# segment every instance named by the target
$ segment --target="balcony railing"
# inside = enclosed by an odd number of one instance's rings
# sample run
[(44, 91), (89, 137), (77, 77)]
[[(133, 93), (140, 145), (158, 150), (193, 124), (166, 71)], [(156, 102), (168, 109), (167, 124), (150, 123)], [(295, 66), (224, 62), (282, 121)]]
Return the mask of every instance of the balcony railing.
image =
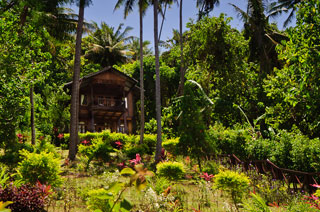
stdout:
[(95, 99), (92, 105), (91, 106), (92, 109), (95, 110), (101, 109), (102, 110), (119, 110), (121, 111), (125, 109), (125, 101), (121, 100), (107, 99)]

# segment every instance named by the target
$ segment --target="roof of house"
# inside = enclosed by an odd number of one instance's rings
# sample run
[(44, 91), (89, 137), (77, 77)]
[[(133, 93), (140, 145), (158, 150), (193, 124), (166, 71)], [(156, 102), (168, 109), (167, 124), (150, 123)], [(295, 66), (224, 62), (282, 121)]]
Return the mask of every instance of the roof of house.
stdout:
[[(138, 82), (137, 80), (118, 70), (110, 66), (108, 67), (106, 67), (101, 70), (100, 71), (89, 74), (79, 79), (81, 80), (78, 81), (84, 81), (98, 75), (102, 74), (106, 72), (113, 72), (122, 76), (123, 76), (129, 80), (133, 82), (131, 83), (137, 84)], [(69, 82), (64, 85), (67, 87), (71, 85), (72, 85), (73, 81)]]

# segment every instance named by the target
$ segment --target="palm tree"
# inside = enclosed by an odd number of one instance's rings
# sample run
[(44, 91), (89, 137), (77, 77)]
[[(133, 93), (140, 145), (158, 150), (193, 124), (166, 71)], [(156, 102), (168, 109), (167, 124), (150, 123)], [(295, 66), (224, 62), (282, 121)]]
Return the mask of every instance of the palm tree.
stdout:
[(271, 8), (269, 12), (271, 13), (280, 14), (283, 12), (287, 12), (286, 13), (290, 11), (290, 13), (288, 17), (285, 21), (283, 25), (285, 27), (287, 27), (288, 24), (291, 23), (292, 20), (294, 16), (294, 14), (296, 10), (296, 5), (300, 3), (301, 3), (302, 0), (278, 0), (278, 2), (275, 2), (271, 4)]
[(247, 11), (245, 12), (235, 5), (231, 4), (238, 13), (238, 16), (244, 21), (244, 25), (246, 36), (251, 38), (249, 43), (250, 53), (249, 60), (254, 61), (258, 58), (260, 65), (260, 74), (264, 76), (272, 71), (271, 62), (268, 53), (268, 49), (266, 48), (267, 40), (270, 40), (266, 36), (267, 32), (266, 32), (268, 24), (268, 17), (264, 13), (267, 7), (264, 0), (248, 0)]
[(196, 2), (197, 8), (199, 8), (198, 19), (199, 20), (204, 16), (206, 16), (213, 10), (216, 5), (218, 6), (220, 2), (219, 0), (197, 0), (197, 4)]
[(69, 153), (68, 158), (73, 161), (75, 159), (76, 155), (78, 140), (78, 119), (79, 97), (79, 85), (80, 73), (81, 59), (80, 61), (81, 53), (81, 47), (83, 27), (84, 17), (84, 8), (90, 4), (92, 0), (78, 0), (77, 2), (79, 6), (78, 25), (77, 24), (76, 41), (75, 54), (74, 65), (74, 69), (72, 89), (71, 98), (71, 111), (70, 130), (70, 134)]
[[(136, 61), (140, 60), (141, 57), (140, 56), (141, 53), (140, 52), (141, 47), (140, 46), (140, 40), (139, 38), (133, 37), (129, 43), (129, 48), (132, 53), (132, 59)], [(148, 46), (150, 45), (150, 41), (143, 41), (142, 48), (142, 54), (143, 56), (147, 55), (151, 55), (153, 54), (152, 49), (151, 50)]]
[(143, 59), (143, 44), (144, 46), (143, 37), (143, 17), (147, 8), (149, 4), (148, 0), (118, 0), (117, 5), (116, 3), (115, 9), (119, 8), (119, 7), (125, 3), (124, 17), (126, 18), (129, 12), (133, 11), (133, 7), (136, 3), (138, 3), (139, 11), (139, 15), (140, 37), (139, 41), (140, 47), (140, 110), (141, 114), (140, 127), (140, 143), (143, 143), (144, 137), (144, 126), (145, 122), (144, 101), (144, 80)]
[(93, 62), (101, 65), (102, 67), (111, 66), (115, 64), (122, 64), (128, 62), (129, 58), (133, 53), (128, 50), (129, 46), (127, 43), (133, 36), (126, 36), (132, 29), (131, 27), (127, 27), (122, 31), (124, 24), (121, 23), (117, 28), (111, 27), (104, 22), (102, 22), (100, 27), (95, 23), (93, 23), (95, 29), (94, 32), (89, 35), (85, 40), (87, 44), (87, 49), (85, 53), (85, 58), (86, 58)]
[(158, 8), (159, 4), (158, 0), (154, 0), (153, 2), (154, 16), (154, 35), (155, 55), (155, 62), (156, 82), (156, 87), (155, 85), (156, 91), (156, 110), (157, 130), (157, 140), (155, 157), (155, 161), (157, 164), (160, 160), (161, 152), (162, 148), (161, 121), (161, 103), (160, 80), (159, 59), (159, 50), (158, 29)]

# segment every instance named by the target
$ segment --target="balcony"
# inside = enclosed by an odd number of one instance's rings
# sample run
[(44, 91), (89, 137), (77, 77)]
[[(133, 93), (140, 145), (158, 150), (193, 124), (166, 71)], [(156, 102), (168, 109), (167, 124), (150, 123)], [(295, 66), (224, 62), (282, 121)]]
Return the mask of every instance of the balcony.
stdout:
[(94, 111), (96, 110), (113, 111), (124, 111), (125, 109), (125, 101), (121, 100), (107, 99), (100, 100), (102, 99), (98, 99), (93, 102), (93, 103), (90, 107), (92, 108), (90, 109)]

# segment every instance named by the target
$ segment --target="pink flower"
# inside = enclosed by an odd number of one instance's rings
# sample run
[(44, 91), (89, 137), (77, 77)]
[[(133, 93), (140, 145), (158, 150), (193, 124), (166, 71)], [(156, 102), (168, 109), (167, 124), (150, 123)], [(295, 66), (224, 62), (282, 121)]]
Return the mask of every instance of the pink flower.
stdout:
[(59, 134), (57, 137), (61, 140), (63, 137), (64, 139), (64, 134), (60, 133)]
[(312, 186), (318, 188), (320, 188), (320, 185), (318, 184), (309, 184)]
[(90, 141), (85, 140), (84, 139), (81, 143), (85, 145), (89, 145), (90, 143)]
[(211, 181), (211, 179), (215, 176), (211, 174), (209, 176), (208, 173), (204, 172), (204, 173), (200, 175), (200, 177), (207, 181)]
[(129, 160), (129, 162), (134, 164), (135, 165), (140, 164), (141, 163), (141, 159), (140, 154), (136, 154), (136, 158), (135, 159)]
[(24, 138), (22, 137), (24, 136), (20, 133), (16, 135), (18, 136), (17, 137), (20, 139)]

